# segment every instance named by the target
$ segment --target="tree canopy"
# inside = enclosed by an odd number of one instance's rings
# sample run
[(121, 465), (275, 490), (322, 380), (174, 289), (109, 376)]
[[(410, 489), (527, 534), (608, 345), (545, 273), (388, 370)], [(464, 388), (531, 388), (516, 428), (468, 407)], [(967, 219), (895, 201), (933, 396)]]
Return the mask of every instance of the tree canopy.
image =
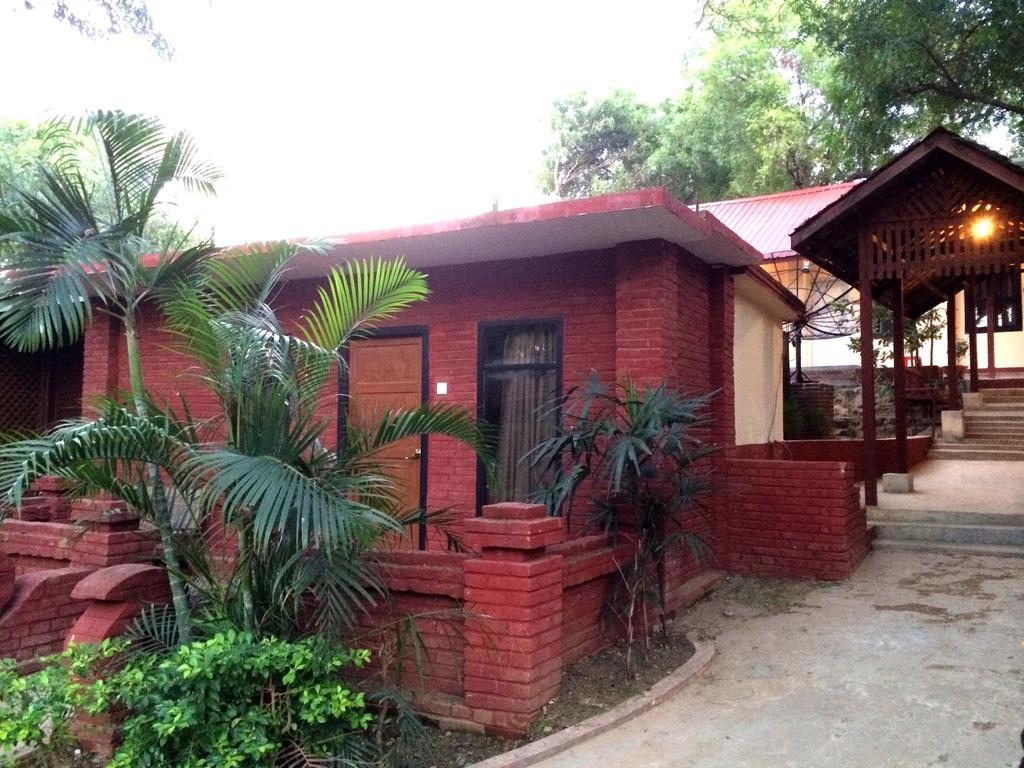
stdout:
[(834, 90), (830, 95), (835, 109), (846, 108), (842, 113), (851, 132), (867, 132), (880, 121), (896, 121), (916, 135), (940, 122), (970, 134), (996, 126), (1006, 125), (1019, 150), (1024, 123), (1024, 7), (1016, 0), (811, 0), (796, 0), (804, 33), (815, 37), (822, 52), (834, 59)]
[(540, 188), (564, 198), (645, 186), (664, 185), (685, 200), (708, 200), (767, 193), (842, 180), (869, 172), (913, 139), (940, 123), (974, 137), (1004, 125), (1018, 147), (1024, 134), (1024, 60), (1018, 55), (1024, 44), (1024, 14), (1016, 1), (960, 2), (953, 0), (770, 0), (708, 0), (704, 22), (709, 42), (685, 56), (679, 95), (658, 105), (646, 104), (622, 89), (597, 100), (578, 93), (554, 103), (551, 125), (554, 137), (544, 156)]
[(172, 59), (175, 49), (154, 23), (147, 0), (22, 0), (25, 11), (41, 11), (49, 14), (57, 21), (68, 25), (86, 37), (93, 39), (104, 39), (127, 32), (146, 41), (157, 55), (164, 59)]

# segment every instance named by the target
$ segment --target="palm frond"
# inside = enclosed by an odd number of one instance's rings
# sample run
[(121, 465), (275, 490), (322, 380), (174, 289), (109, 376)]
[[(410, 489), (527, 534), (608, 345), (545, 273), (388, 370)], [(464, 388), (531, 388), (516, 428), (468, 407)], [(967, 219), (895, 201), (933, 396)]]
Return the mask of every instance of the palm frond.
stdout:
[[(108, 407), (102, 419), (65, 422), (41, 438), (17, 441), (0, 446), (0, 491), (6, 503), (17, 506), (25, 493), (35, 480), (44, 475), (55, 475), (89, 484), (106, 485), (111, 489), (121, 489), (116, 472), (116, 462), (125, 462), (137, 466), (150, 463), (173, 472), (180, 454), (187, 454), (191, 447), (175, 438), (162, 415), (143, 418), (122, 407)], [(98, 466), (106, 466), (112, 475), (104, 479), (97, 476)]]
[(160, 195), (169, 184), (179, 182), (190, 191), (212, 194), (221, 172), (214, 165), (201, 161), (191, 138), (182, 132), (171, 135), (157, 118), (118, 111), (97, 111), (80, 123), (80, 128), (96, 135), (109, 176), (111, 200), (116, 226), (123, 231), (142, 237), (151, 218)]
[(230, 524), (240, 520), (248, 520), (251, 526), (255, 545), (262, 550), (268, 549), (275, 537), (282, 532), (294, 537), (300, 547), (316, 546), (328, 550), (347, 542), (366, 537), (365, 528), (397, 528), (396, 524), (389, 516), (370, 506), (352, 500), (350, 496), (359, 490), (354, 478), (348, 489), (328, 484), (306, 475), (297, 467), (269, 455), (248, 455), (229, 448), (199, 452), (181, 467), (188, 479), (186, 484), (196, 488), (203, 509), (211, 513), (219, 504), (224, 520)]
[(342, 451), (343, 462), (362, 465), (373, 460), (384, 449), (398, 441), (423, 435), (450, 437), (472, 448), (483, 463), (486, 471), (491, 475), (494, 466), (493, 435), (488, 429), (476, 421), (466, 409), (460, 406), (441, 403), (425, 403), (413, 409), (388, 411), (374, 423), (363, 427), (353, 424), (348, 427), (347, 442)]
[(175, 613), (172, 606), (163, 604), (150, 604), (143, 608), (124, 631), (124, 636), (129, 642), (129, 654), (141, 653), (159, 656), (164, 656), (179, 646), (179, 639)]
[(353, 337), (366, 333), (413, 303), (426, 299), (429, 294), (425, 276), (407, 266), (403, 258), (390, 261), (375, 259), (350, 261), (343, 267), (332, 270), (328, 277), (326, 286), (319, 289), (317, 303), (307, 312), (304, 333), (307, 339), (326, 349), (339, 349)]

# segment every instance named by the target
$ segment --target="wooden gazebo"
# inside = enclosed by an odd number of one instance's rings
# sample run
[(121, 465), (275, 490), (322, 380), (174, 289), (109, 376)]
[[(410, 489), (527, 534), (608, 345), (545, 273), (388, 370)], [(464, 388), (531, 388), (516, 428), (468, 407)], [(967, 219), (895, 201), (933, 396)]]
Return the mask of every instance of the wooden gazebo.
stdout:
[[(1024, 170), (995, 152), (940, 128), (925, 137), (796, 229), (792, 235), (792, 249), (859, 289), (865, 485), (866, 504), (877, 505), (877, 463), (872, 315), (872, 301), (877, 301), (893, 310), (894, 399), (899, 472), (907, 473), (907, 419), (903, 327), (905, 317), (917, 317), (944, 301), (948, 310), (949, 403), (957, 401), (955, 295), (965, 290), (965, 323), (970, 345), (970, 390), (978, 391), (978, 363), (974, 300), (974, 282), (1008, 270), (1019, 270), (1024, 253)], [(990, 366), (994, 357), (993, 291), (988, 289), (987, 331)]]

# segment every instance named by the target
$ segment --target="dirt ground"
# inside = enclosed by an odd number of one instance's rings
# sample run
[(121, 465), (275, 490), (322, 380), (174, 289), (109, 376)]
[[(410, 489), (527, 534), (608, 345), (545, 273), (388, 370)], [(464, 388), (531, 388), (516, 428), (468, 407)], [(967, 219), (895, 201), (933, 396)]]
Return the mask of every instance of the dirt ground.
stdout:
[(544, 768), (586, 768), (609, 764), (667, 768), (858, 768), (1015, 768), (1022, 757), (1020, 733), (1024, 723), (1024, 560), (948, 553), (875, 552), (847, 583), (814, 585), (731, 579), (715, 594), (678, 621), (714, 640), (718, 654), (704, 673), (681, 694), (629, 722), (538, 764)]
[(629, 698), (646, 690), (687, 661), (693, 654), (693, 646), (671, 625), (667, 643), (659, 635), (652, 639), (646, 658), (638, 658), (631, 673), (627, 668), (624, 645), (619, 645), (571, 666), (564, 671), (560, 694), (546, 706), (542, 715), (534, 725), (528, 738), (520, 740), (507, 740), (476, 734), (428, 728), (423, 737), (413, 750), (414, 755), (403, 763), (403, 768), (461, 768), (543, 737), (610, 709)]

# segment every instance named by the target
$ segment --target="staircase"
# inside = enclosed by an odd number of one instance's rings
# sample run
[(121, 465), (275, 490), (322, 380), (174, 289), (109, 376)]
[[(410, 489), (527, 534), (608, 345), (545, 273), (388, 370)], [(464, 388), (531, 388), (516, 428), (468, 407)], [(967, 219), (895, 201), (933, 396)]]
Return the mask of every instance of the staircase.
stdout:
[(1024, 388), (981, 390), (981, 404), (973, 405), (965, 402), (964, 413), (964, 440), (958, 443), (938, 441), (929, 453), (929, 458), (938, 459), (1024, 461)]
[(1024, 515), (969, 512), (870, 508), (869, 521), (875, 532), (873, 547), (877, 550), (905, 550), (1003, 556), (1024, 558)]

